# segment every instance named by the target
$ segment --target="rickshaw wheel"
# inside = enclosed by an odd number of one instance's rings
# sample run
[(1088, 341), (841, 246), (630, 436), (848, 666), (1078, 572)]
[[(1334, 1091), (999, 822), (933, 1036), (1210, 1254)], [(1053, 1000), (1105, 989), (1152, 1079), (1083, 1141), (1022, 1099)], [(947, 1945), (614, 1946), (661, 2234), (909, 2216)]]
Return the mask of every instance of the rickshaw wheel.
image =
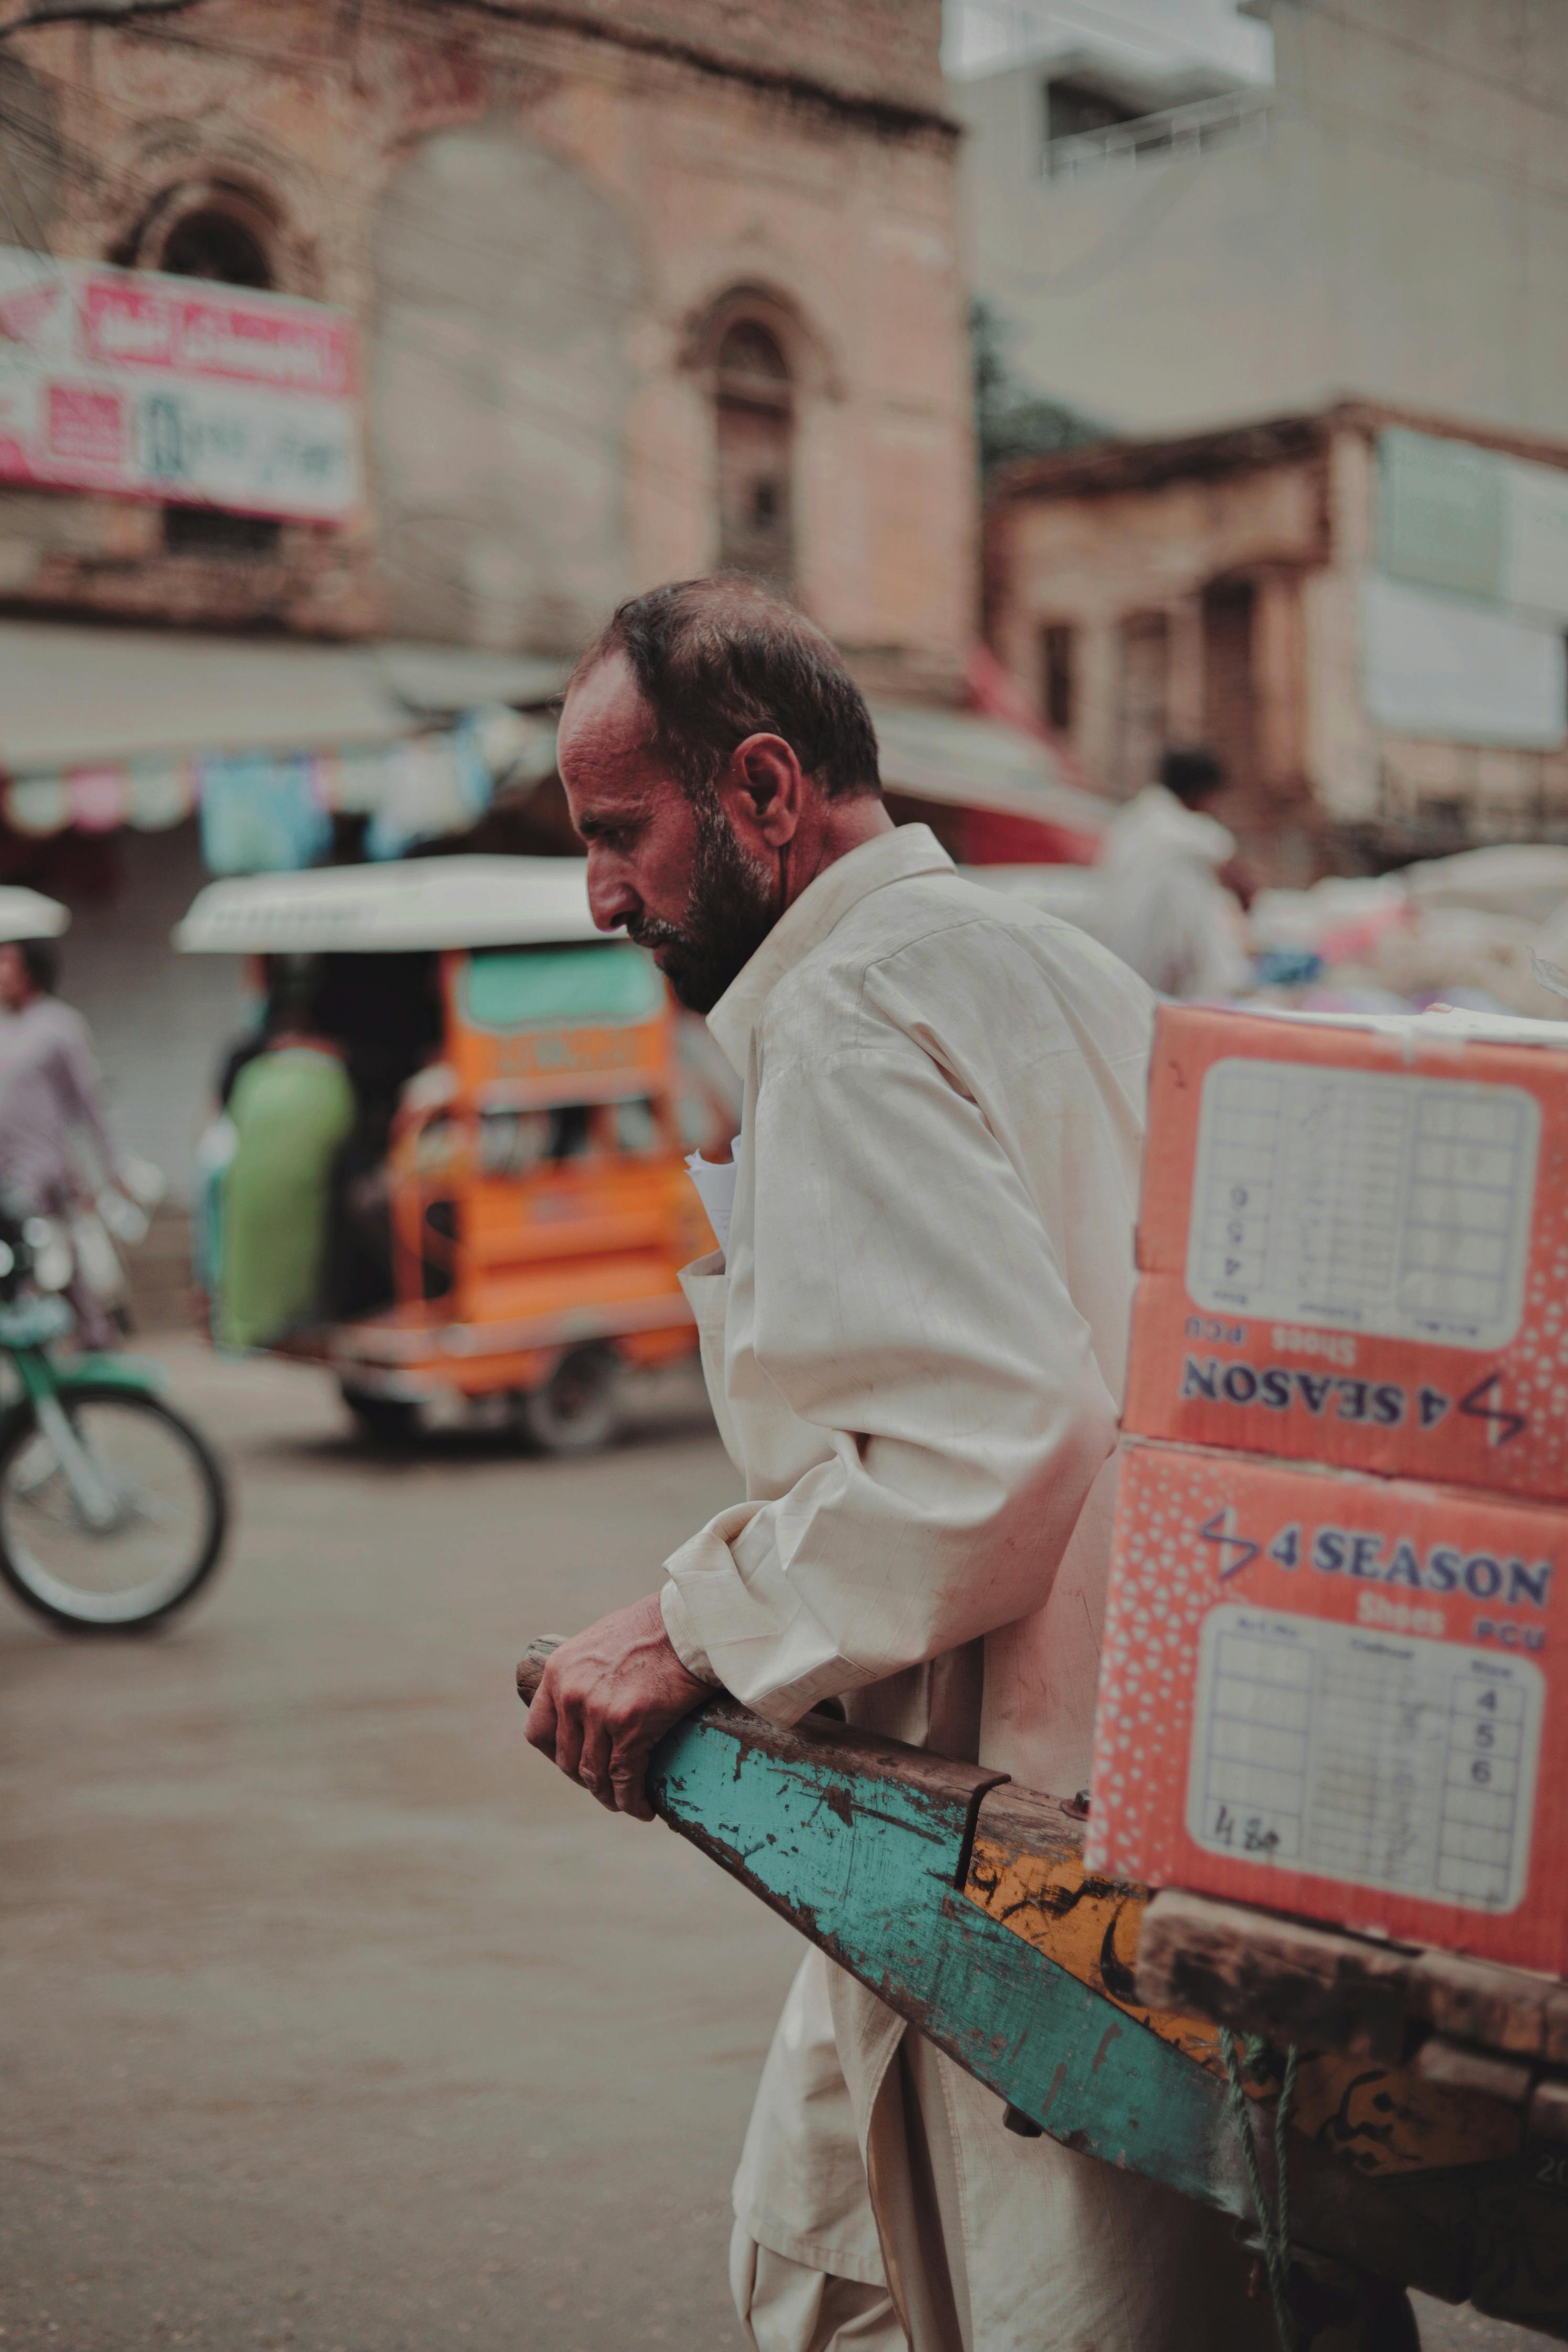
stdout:
[(418, 1404), (365, 1392), (341, 1381), (339, 1391), (361, 1436), (379, 1447), (395, 1448), (413, 1444), (421, 1433), (421, 1419)]
[(609, 1346), (596, 1345), (574, 1349), (561, 1359), (548, 1381), (522, 1399), (518, 1415), (523, 1433), (541, 1453), (560, 1455), (584, 1454), (598, 1449), (609, 1441), (620, 1423), (624, 1365), (618, 1353)]

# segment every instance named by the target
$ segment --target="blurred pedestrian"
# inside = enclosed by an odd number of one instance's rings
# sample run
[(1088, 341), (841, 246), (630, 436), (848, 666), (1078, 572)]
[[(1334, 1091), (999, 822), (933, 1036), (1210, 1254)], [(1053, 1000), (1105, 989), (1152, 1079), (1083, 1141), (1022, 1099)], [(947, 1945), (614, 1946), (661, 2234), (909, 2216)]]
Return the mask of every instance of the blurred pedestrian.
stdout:
[[(100, 1181), (123, 1181), (125, 1160), (109, 1122), (89, 1026), (80, 1013), (58, 1000), (55, 950), (41, 940), (0, 943), (0, 1004), (8, 1017), (0, 1022), (0, 1186), (21, 1213), (66, 1219), (86, 1189), (79, 1151), (82, 1137), (100, 1163)], [(78, 1274), (68, 1291), (83, 1347), (110, 1347), (116, 1337), (110, 1318), (90, 1286)]]
[[(647, 1819), (645, 1766), (652, 1744), (719, 1685), (783, 1725), (834, 1696), (855, 1724), (1058, 1790), (1087, 1783), (1127, 1326), (1151, 999), (1140, 981), (1083, 933), (960, 877), (927, 827), (894, 827), (880, 797), (876, 737), (862, 698), (829, 641), (783, 601), (752, 584), (721, 579), (659, 589), (624, 605), (574, 673), (559, 732), (560, 772), (586, 851), (594, 917), (646, 945), (744, 1079), (742, 1125), (730, 1174), (726, 1246), (684, 1272), (717, 1419), (748, 1490), (668, 1559), (662, 1591), (558, 1648), (530, 1711), (528, 1738), (608, 1806)], [(799, 1970), (768, 2059), (736, 2185), (731, 2282), (751, 2343), (774, 2352), (1226, 2352), (1268, 2341), (1266, 2306), (1247, 2301), (1247, 2258), (1225, 2218), (1051, 2140), (1007, 2134), (999, 2101), (816, 1950)]]
[(220, 1345), (239, 1349), (269, 1345), (320, 1318), (325, 1302), (334, 1172), (339, 1153), (353, 1128), (357, 1107), (341, 1042), (325, 1033), (308, 976), (279, 1002), (266, 1044), (237, 1071), (226, 1111), (234, 1137), (219, 1178), (214, 1333)]
[(1189, 999), (1233, 995), (1247, 984), (1251, 966), (1245, 944), (1244, 916), (1235, 837), (1208, 810), (1225, 787), (1225, 770), (1211, 751), (1196, 746), (1166, 751), (1158, 779), (1113, 816), (1103, 838), (1092, 926), (1094, 933), (1162, 995)]

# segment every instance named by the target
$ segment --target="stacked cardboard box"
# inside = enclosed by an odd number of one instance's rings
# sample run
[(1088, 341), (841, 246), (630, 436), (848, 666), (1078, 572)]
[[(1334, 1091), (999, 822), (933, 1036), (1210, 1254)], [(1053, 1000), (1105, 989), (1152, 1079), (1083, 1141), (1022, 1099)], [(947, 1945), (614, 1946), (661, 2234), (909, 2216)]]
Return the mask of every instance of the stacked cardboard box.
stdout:
[(1090, 1865), (1119, 1877), (1177, 1885), (1568, 1974), (1568, 1024), (1437, 1014), (1363, 1021), (1255, 1016), (1174, 1007), (1161, 1013), (1154, 1051), (1122, 1475), (1102, 1668), (1089, 1846)]

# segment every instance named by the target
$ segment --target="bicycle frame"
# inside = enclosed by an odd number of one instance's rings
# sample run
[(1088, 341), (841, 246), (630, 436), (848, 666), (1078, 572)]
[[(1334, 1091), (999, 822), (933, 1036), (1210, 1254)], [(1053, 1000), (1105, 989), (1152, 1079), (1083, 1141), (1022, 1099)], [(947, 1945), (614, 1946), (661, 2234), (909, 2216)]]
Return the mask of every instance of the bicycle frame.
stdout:
[(0, 1414), (0, 1445), (5, 1443), (20, 1422), (31, 1420), (53, 1447), (74, 1501), (89, 1526), (101, 1531), (113, 1521), (115, 1504), (64, 1405), (77, 1390), (110, 1387), (154, 1395), (167, 1384), (161, 1368), (146, 1360), (110, 1353), (88, 1353), (57, 1360), (50, 1349), (71, 1327), (73, 1317), (63, 1300), (47, 1297), (0, 1307), (0, 1350), (14, 1366), (24, 1393)]

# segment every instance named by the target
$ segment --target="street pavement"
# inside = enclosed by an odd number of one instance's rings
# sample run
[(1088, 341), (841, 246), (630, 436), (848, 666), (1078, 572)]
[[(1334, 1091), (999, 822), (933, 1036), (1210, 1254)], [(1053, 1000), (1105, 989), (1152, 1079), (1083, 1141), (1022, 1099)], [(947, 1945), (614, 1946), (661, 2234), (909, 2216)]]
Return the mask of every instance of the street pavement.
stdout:
[[(52, 1636), (0, 1597), (0, 2340), (5, 2352), (163, 2352), (165, 2347), (361, 2352), (740, 2352), (726, 2286), (729, 2181), (763, 2049), (799, 1948), (790, 1930), (666, 1830), (612, 1821), (525, 1748), (511, 1672), (533, 1634), (568, 1631), (654, 1587), (662, 1555), (737, 1489), (691, 1380), (667, 1375), (622, 1446), (583, 1464), (545, 1463), (455, 1441), (393, 1460), (360, 1451), (317, 1374), (273, 1363), (216, 1364), (192, 1341), (160, 1343), (179, 1395), (228, 1453), (240, 1507), (230, 1566), (187, 1622), (150, 1642), (83, 1644)], [(1519, 2352), (1545, 2339), (1424, 2305), (1427, 2352)]]
[(290, 2347), (301, 2352), (614, 2352), (740, 2345), (726, 2291), (729, 2180), (760, 2060), (796, 1954), (791, 1931), (666, 1830), (611, 1820), (525, 1747), (512, 1670), (530, 1637), (576, 1627), (654, 1587), (661, 1556), (736, 1490), (696, 1388), (679, 1381), (626, 1445), (585, 1464), (551, 1464), (454, 1444), (417, 1459), (378, 1460), (348, 1442), (333, 1394), (312, 1371), (267, 1362), (227, 1367), (183, 1342), (163, 1348), (183, 1399), (227, 1451), (240, 1506), (233, 1559), (209, 1601), (163, 1639), (108, 1646), (59, 1641), (0, 1601), (0, 1948), (5, 2076), (0, 2124), (0, 2319), (5, 2349)]

